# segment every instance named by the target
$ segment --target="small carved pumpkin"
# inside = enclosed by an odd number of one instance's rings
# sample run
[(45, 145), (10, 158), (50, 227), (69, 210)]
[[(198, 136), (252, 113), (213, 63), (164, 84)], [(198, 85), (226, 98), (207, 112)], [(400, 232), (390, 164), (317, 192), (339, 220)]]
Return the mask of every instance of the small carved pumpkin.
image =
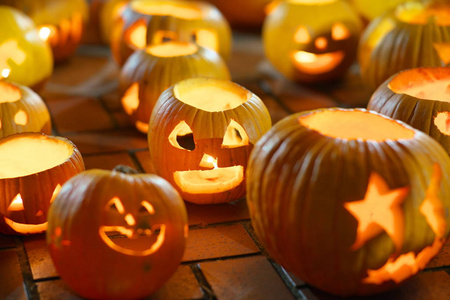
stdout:
[(373, 20), (368, 26), (361, 38), (358, 54), (362, 78), (367, 85), (374, 89), (394, 74), (406, 69), (418, 67), (433, 67), (448, 66), (450, 62), (450, 3), (443, 1), (432, 1), (428, 2), (414, 1), (409, 1), (399, 5), (389, 12)]
[(348, 68), (355, 60), (361, 25), (359, 17), (349, 4), (341, 0), (322, 0), (318, 1), (300, 0), (288, 0), (277, 5), (265, 20), (263, 27), (263, 39), (266, 56), (275, 68), (289, 79), (302, 82), (315, 82), (336, 79), (343, 76)]
[(23, 235), (43, 232), (47, 227), (47, 210), (65, 181), (84, 170), (84, 164), (80, 153), (73, 143), (64, 138), (46, 135), (39, 133), (19, 133), (0, 139), (0, 232), (7, 234), (18, 234)]
[(369, 294), (381, 292), (394, 287), (425, 268), (426, 264), (438, 253), (450, 231), (450, 159), (442, 147), (429, 136), (403, 123), (375, 113), (360, 109), (348, 110), (334, 108), (305, 112), (290, 116), (277, 123), (255, 146), (250, 158), (247, 176), (247, 199), (253, 226), (260, 240), (274, 259), (303, 280), (318, 288), (337, 295)]
[(47, 79), (51, 76), (53, 69), (53, 60), (51, 50), (49, 46), (39, 38), (38, 31), (30, 18), (18, 10), (14, 8), (6, 6), (0, 6), (0, 28), (3, 28), (0, 34), (0, 78), (7, 78), (12, 81), (30, 87), (36, 91), (43, 87)]
[(254, 144), (271, 126), (270, 116), (267, 109), (261, 100), (255, 95), (237, 84), (224, 80), (205, 78), (195, 78), (182, 81), (167, 89), (158, 100), (149, 123), (148, 139), (151, 158), (157, 173), (169, 181), (180, 193), (186, 201), (201, 204), (221, 203), (241, 199), (245, 194), (245, 171), (249, 154)]
[(23, 132), (41, 132), (47, 134), (51, 134), (51, 121), (49, 112), (44, 102), (40, 97), (40, 96), (27, 87), (16, 84), (0, 81), (0, 138), (16, 133)]
[(121, 76), (121, 89), (123, 91), (122, 105), (126, 113), (131, 116), (133, 122), (138, 130), (144, 133), (148, 132), (148, 123), (154, 106), (161, 93), (168, 88), (179, 81), (193, 77), (207, 77), (230, 80), (228, 68), (219, 55), (215, 52), (192, 43), (168, 42), (167, 43), (150, 46), (145, 49), (136, 51), (127, 61), (122, 69)]
[(167, 181), (153, 174), (126, 174), (119, 170), (110, 171), (93, 169), (75, 176), (64, 185), (50, 208), (48, 220), (47, 243), (55, 266), (62, 279), (78, 294), (89, 299), (139, 299), (152, 293), (165, 283), (178, 267), (184, 251), (187, 235), (187, 216), (184, 203), (179, 195)]
[(222, 58), (227, 59), (230, 53), (231, 47), (231, 32), (228, 24), (217, 8), (207, 2), (195, 1), (196, 2), (177, 0), (178, 1), (162, 0), (153, 1), (149, 0), (132, 0), (127, 5), (122, 13), (121, 17), (117, 20), (113, 28), (111, 39), (111, 47), (113, 55), (117, 63), (122, 65), (126, 60), (135, 50), (143, 49), (148, 45), (161, 43), (173, 40), (183, 42), (195, 42), (201, 46), (215, 51), (220, 54)]

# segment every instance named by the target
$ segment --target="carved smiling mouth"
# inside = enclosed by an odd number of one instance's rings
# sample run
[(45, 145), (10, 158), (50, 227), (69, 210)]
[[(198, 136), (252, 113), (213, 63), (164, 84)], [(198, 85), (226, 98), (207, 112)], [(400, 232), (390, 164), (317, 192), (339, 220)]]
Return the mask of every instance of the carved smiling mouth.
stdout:
[(17, 232), (30, 234), (34, 234), (44, 232), (47, 228), (47, 222), (46, 222), (39, 224), (26, 224), (15, 222), (10, 219), (4, 216), (4, 220), (7, 225), (15, 231)]
[(179, 188), (184, 192), (192, 194), (210, 194), (228, 191), (238, 186), (243, 181), (244, 177), (243, 166), (233, 166), (231, 167), (226, 167), (216, 168), (209, 170), (201, 170), (179, 171), (174, 172), (174, 179)]
[[(112, 249), (123, 254), (138, 256), (146, 256), (152, 254), (158, 250), (164, 242), (166, 227), (165, 225), (154, 225), (149, 229), (140, 229), (128, 228), (124, 226), (100, 226), (99, 233), (103, 241)], [(110, 238), (111, 234), (119, 234), (125, 236), (125, 237)]]
[(304, 51), (297, 51), (292, 54), (292, 59), (297, 69), (302, 72), (313, 75), (325, 73), (330, 71), (336, 68), (342, 61), (344, 57), (344, 51), (338, 51), (321, 54), (316, 54)]

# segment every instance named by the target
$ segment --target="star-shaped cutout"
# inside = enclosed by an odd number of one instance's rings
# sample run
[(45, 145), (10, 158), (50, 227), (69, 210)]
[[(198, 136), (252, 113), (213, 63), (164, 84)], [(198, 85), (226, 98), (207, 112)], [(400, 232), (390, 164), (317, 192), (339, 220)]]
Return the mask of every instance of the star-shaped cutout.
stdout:
[(401, 205), (404, 201), (409, 191), (409, 187), (404, 187), (391, 190), (383, 178), (378, 174), (374, 172), (370, 175), (368, 185), (364, 199), (356, 201), (345, 203), (344, 206), (358, 221), (357, 233), (356, 240), (350, 249), (356, 250), (370, 240), (384, 231), (390, 236), (397, 250), (402, 249), (404, 224), (403, 210)]

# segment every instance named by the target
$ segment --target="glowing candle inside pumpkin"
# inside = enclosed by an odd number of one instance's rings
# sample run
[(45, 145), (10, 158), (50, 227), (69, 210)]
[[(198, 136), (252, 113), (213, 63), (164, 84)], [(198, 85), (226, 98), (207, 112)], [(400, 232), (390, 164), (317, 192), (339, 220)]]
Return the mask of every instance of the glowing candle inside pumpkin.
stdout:
[(7, 78), (8, 78), (10, 74), (10, 69), (3, 69), (0, 74), (2, 76), (0, 77)]
[(22, 95), (19, 88), (13, 85), (3, 81), (0, 81), (0, 103), (13, 102), (15, 102), (21, 99)]

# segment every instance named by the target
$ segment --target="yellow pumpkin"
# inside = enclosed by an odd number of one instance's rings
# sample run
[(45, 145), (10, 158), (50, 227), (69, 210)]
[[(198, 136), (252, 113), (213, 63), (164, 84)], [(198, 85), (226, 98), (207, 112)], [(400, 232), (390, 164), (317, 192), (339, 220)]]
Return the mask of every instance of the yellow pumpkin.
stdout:
[(167, 0), (132, 0), (127, 5), (121, 15), (114, 25), (111, 38), (111, 47), (113, 55), (117, 63), (122, 65), (126, 60), (135, 50), (142, 49), (151, 44), (158, 44), (172, 40), (184, 42), (195, 42), (203, 47), (211, 49), (219, 53), (225, 60), (229, 57), (231, 49), (231, 31), (228, 23), (217, 8), (208, 3), (199, 1), (192, 2), (179, 0), (175, 1)]
[(350, 0), (357, 10), (365, 19), (370, 21), (377, 17), (381, 15), (385, 12), (393, 8), (399, 4), (404, 2), (411, 1), (409, 0), (382, 0), (384, 1), (376, 0)]
[(6, 6), (0, 6), (0, 28), (2, 28), (0, 35), (0, 78), (7, 78), (12, 81), (32, 88), (38, 90), (43, 87), (47, 79), (51, 76), (53, 69), (53, 60), (51, 50), (49, 46), (39, 38), (38, 32), (32, 20), (27, 16), (18, 10), (14, 8)]

